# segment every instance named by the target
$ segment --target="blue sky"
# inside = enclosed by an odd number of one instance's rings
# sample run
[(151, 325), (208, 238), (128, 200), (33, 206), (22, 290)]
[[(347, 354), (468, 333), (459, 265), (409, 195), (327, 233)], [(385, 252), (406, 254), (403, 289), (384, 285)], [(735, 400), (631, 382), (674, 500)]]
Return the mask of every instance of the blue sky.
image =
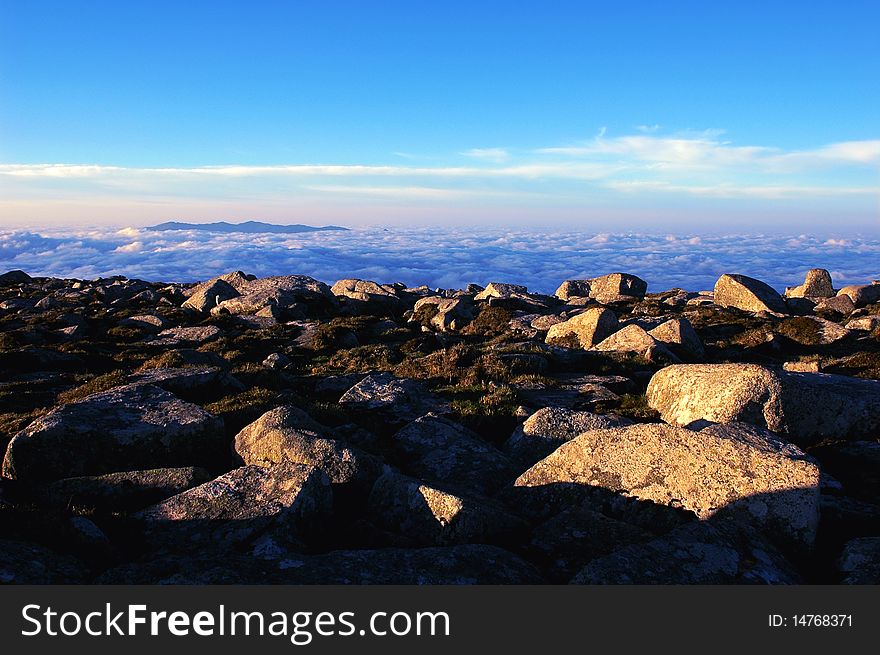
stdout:
[(280, 222), (540, 225), (544, 223), (690, 230), (721, 229), (730, 224), (780, 230), (837, 228), (871, 232), (880, 227), (880, 4), (873, 2), (435, 2), (164, 2), (0, 0), (0, 226), (81, 223), (145, 224), (167, 220), (266, 219)]

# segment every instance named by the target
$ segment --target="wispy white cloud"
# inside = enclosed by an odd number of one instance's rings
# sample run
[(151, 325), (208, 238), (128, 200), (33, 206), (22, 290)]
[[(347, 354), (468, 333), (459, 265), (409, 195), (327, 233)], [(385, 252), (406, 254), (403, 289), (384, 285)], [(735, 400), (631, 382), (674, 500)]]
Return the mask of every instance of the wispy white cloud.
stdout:
[(877, 189), (857, 187), (803, 186), (794, 185), (790, 186), (771, 185), (757, 186), (737, 186), (729, 184), (706, 186), (669, 184), (664, 182), (643, 180), (633, 180), (629, 181), (609, 181), (606, 186), (617, 191), (635, 193), (654, 193), (659, 192), (717, 198), (737, 198), (784, 199), (810, 197), (873, 196), (879, 194)]
[(846, 201), (862, 222), (876, 209), (875, 198), (880, 198), (880, 140), (846, 141), (797, 150), (768, 145), (736, 144), (719, 129), (665, 134), (658, 125), (642, 125), (631, 134), (610, 135), (604, 127), (591, 140), (536, 149), (475, 148), (441, 157), (394, 153), (405, 161), (394, 164), (303, 163), (284, 165), (221, 165), (186, 167), (124, 167), (88, 163), (0, 164), (0, 223), (10, 225), (22, 216), (81, 218), (90, 207), (106, 216), (115, 206), (128, 215), (147, 215), (150, 205), (183, 217), (196, 218), (203, 209), (222, 207), (248, 212), (286, 206), (299, 215), (313, 212), (328, 215), (333, 207), (350, 212), (350, 222), (374, 220), (387, 209), (409, 208), (413, 220), (437, 220), (440, 211), (472, 201), (475, 215), (486, 216), (488, 206), (516, 213), (524, 208), (521, 200), (527, 197), (533, 221), (546, 219), (541, 210), (566, 205), (572, 212), (630, 206), (637, 201), (646, 207), (656, 198), (702, 203), (710, 211), (745, 200), (788, 206), (792, 212), (814, 210), (811, 199), (821, 198), (829, 207), (834, 200)]
[(510, 154), (506, 149), (500, 148), (475, 148), (466, 151), (460, 154), (475, 159), (483, 160), (495, 163), (502, 163), (510, 159)]

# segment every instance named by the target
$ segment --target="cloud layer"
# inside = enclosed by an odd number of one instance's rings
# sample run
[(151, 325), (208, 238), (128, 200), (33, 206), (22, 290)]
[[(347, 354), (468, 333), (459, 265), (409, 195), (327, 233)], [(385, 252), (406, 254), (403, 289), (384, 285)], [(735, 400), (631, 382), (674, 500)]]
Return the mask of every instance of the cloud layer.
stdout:
[(238, 269), (261, 276), (277, 274), (307, 274), (329, 283), (346, 276), (432, 287), (461, 288), (471, 281), (482, 285), (494, 280), (524, 284), (534, 291), (552, 293), (564, 279), (593, 277), (618, 270), (635, 274), (648, 281), (651, 292), (679, 286), (692, 291), (710, 289), (721, 273), (741, 273), (762, 279), (778, 289), (801, 283), (807, 270), (816, 266), (830, 269), (836, 285), (866, 283), (880, 275), (880, 240), (864, 238), (818, 238), (804, 235), (791, 237), (739, 234), (714, 236), (629, 234), (588, 234), (581, 232), (475, 230), (430, 228), (408, 229), (372, 227), (343, 232), (294, 235), (215, 234), (200, 232), (154, 232), (133, 228), (81, 231), (0, 231), (0, 272), (18, 267), (34, 275), (87, 278), (120, 274), (149, 280), (196, 281)]

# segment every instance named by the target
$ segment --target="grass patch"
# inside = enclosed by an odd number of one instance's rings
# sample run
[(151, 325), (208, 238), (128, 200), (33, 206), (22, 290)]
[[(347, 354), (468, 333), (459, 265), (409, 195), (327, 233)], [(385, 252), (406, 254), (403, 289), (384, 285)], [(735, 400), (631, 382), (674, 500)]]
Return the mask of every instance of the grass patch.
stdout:
[(84, 384), (58, 394), (58, 403), (63, 404), (71, 403), (82, 399), (90, 395), (108, 390), (126, 383), (127, 375), (123, 370), (118, 370), (106, 374), (95, 377)]

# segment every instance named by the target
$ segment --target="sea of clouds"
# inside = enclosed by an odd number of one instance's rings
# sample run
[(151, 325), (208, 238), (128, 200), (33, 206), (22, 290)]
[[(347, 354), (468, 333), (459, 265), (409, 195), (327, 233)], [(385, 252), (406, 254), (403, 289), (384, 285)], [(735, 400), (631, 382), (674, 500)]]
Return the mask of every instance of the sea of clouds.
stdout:
[(364, 227), (349, 231), (299, 234), (223, 234), (194, 231), (152, 231), (138, 228), (78, 230), (32, 230), (0, 231), (0, 272), (21, 268), (32, 275), (87, 279), (117, 275), (156, 281), (197, 281), (237, 269), (257, 275), (306, 274), (329, 283), (348, 277), (457, 289), (471, 282), (501, 281), (526, 285), (534, 292), (552, 293), (564, 279), (593, 277), (618, 270), (645, 278), (652, 292), (678, 287), (693, 291), (711, 289), (721, 273), (739, 273), (759, 278), (781, 291), (786, 286), (802, 283), (806, 271), (817, 266), (830, 270), (836, 285), (866, 283), (880, 276), (880, 239), (862, 237), (843, 239), (801, 236), (735, 235), (708, 236), (611, 233), (593, 234), (572, 231), (441, 228), (400, 228)]

